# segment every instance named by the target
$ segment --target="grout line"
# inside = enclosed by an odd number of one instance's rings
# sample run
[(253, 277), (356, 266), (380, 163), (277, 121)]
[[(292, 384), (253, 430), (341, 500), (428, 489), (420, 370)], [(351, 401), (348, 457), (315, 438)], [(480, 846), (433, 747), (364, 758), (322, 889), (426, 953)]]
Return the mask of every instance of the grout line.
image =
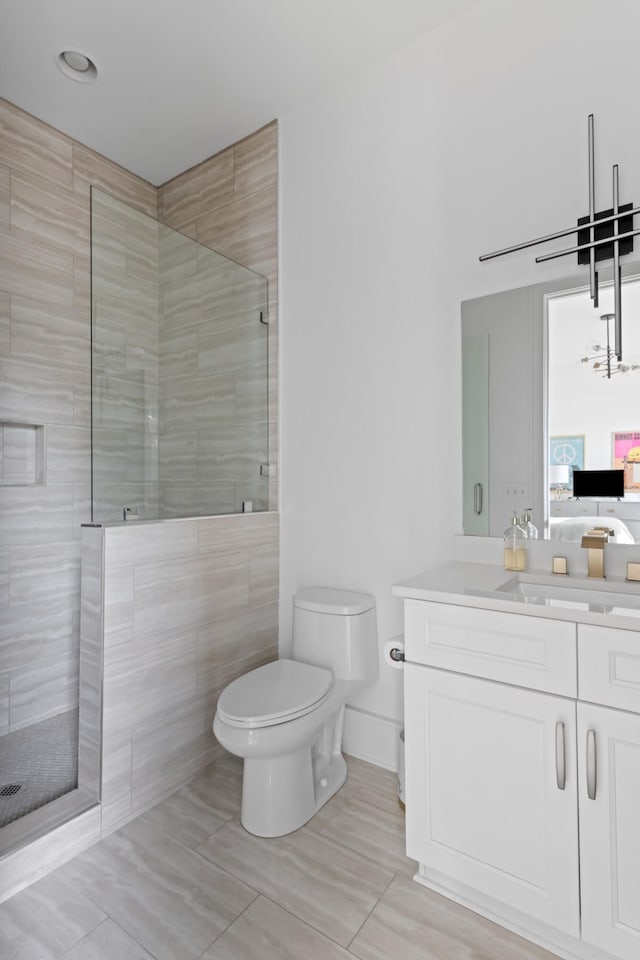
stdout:
[(100, 927), (109, 922), (118, 928), (125, 938), (130, 940), (138, 946), (154, 960), (160, 960), (157, 956), (137, 938), (128, 931), (110, 915), (106, 914), (104, 919), (95, 927), (78, 940), (59, 957), (58, 960), (63, 960), (71, 950), (83, 943), (88, 937), (93, 935)]
[(393, 876), (382, 892), (380, 896), (365, 918), (347, 946), (347, 951), (351, 952), (350, 948), (368, 920), (377, 908), (392, 884), (398, 876), (397, 872), (394, 872)]
[[(123, 934), (139, 946), (155, 960), (160, 960), (160, 958), (147, 947), (136, 937), (122, 927), (114, 918), (107, 914), (107, 918), (121, 930)], [(60, 958), (60, 960), (64, 960), (64, 958)]]
[[(244, 909), (218, 934), (216, 936), (197, 959), (200, 960), (223, 935), (234, 926), (234, 925), (247, 911), (256, 901), (262, 895), (258, 892), (256, 895)], [(239, 878), (233, 878), (237, 880)]]
[(107, 922), (107, 921), (111, 919), (105, 912), (104, 918), (97, 923), (91, 930), (86, 931), (76, 940), (65, 949), (64, 953), (59, 956), (59, 960), (63, 960), (66, 955), (84, 941), (87, 937), (92, 935), (96, 930)]
[(308, 929), (313, 931), (331, 943), (337, 946), (343, 951), (347, 949), (343, 944), (336, 940), (324, 931), (315, 926), (307, 920), (303, 919), (286, 907), (276, 901), (266, 894), (262, 893), (259, 895), (278, 909), (281, 910)]

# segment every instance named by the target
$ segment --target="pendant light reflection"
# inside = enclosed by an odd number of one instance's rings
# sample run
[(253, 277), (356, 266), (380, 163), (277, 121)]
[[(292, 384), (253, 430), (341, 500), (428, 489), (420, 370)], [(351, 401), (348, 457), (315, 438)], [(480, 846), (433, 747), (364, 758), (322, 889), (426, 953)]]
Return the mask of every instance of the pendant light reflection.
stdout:
[(592, 370), (602, 377), (608, 379), (617, 374), (635, 374), (640, 373), (640, 363), (624, 363), (617, 358), (615, 349), (610, 344), (610, 323), (617, 318), (613, 312), (601, 315), (600, 320), (606, 324), (606, 341), (604, 345), (594, 341), (587, 345), (588, 354), (582, 357), (580, 363), (591, 366)]

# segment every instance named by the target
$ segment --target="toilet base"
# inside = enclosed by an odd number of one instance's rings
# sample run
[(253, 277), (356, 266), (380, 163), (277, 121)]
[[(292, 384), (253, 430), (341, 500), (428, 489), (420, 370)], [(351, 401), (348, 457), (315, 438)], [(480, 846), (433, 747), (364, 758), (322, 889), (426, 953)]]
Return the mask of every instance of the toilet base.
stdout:
[(346, 764), (341, 754), (333, 755), (321, 777), (314, 784), (314, 776), (311, 750), (307, 748), (279, 757), (264, 759), (246, 758), (244, 762), (241, 817), (241, 823), (248, 832), (261, 837), (277, 837), (293, 832), (309, 821), (314, 815), (345, 782), (347, 774)]
[(335, 682), (333, 695), (316, 710), (285, 723), (247, 730), (224, 723), (216, 712), (213, 727), (214, 733), (224, 749), (244, 759), (241, 813), (241, 823), (248, 832), (261, 837), (275, 837), (291, 833), (305, 824), (345, 782), (348, 771), (341, 750), (344, 716), (345, 690)]
[(241, 816), (241, 823), (248, 832), (261, 837), (277, 837), (293, 832), (309, 821), (315, 814), (345, 782), (347, 774), (346, 763), (340, 751), (333, 751), (329, 757), (317, 756), (315, 746), (307, 747), (276, 757), (244, 759)]

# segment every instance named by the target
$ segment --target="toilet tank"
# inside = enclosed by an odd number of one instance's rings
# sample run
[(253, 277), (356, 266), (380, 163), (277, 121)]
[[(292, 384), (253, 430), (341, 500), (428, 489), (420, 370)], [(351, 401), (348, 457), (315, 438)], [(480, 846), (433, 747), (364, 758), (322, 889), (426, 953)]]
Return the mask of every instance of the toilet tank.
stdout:
[(298, 591), (293, 598), (293, 621), (292, 654), (293, 659), (331, 669), (336, 679), (373, 682), (378, 674), (377, 632), (374, 597), (368, 594), (323, 587), (307, 587)]

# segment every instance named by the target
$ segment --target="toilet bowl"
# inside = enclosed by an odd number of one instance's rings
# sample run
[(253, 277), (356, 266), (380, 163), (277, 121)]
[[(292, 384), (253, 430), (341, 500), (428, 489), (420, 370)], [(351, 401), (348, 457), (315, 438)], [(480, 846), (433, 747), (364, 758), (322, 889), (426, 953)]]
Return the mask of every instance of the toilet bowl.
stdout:
[(223, 748), (244, 759), (241, 821), (247, 832), (270, 838), (292, 832), (307, 822), (345, 782), (347, 771), (341, 749), (345, 705), (353, 696), (377, 677), (378, 659), (374, 599), (371, 595), (313, 586), (297, 592), (293, 601), (292, 657), (271, 662), (233, 681), (220, 695), (213, 725), (213, 731)]

